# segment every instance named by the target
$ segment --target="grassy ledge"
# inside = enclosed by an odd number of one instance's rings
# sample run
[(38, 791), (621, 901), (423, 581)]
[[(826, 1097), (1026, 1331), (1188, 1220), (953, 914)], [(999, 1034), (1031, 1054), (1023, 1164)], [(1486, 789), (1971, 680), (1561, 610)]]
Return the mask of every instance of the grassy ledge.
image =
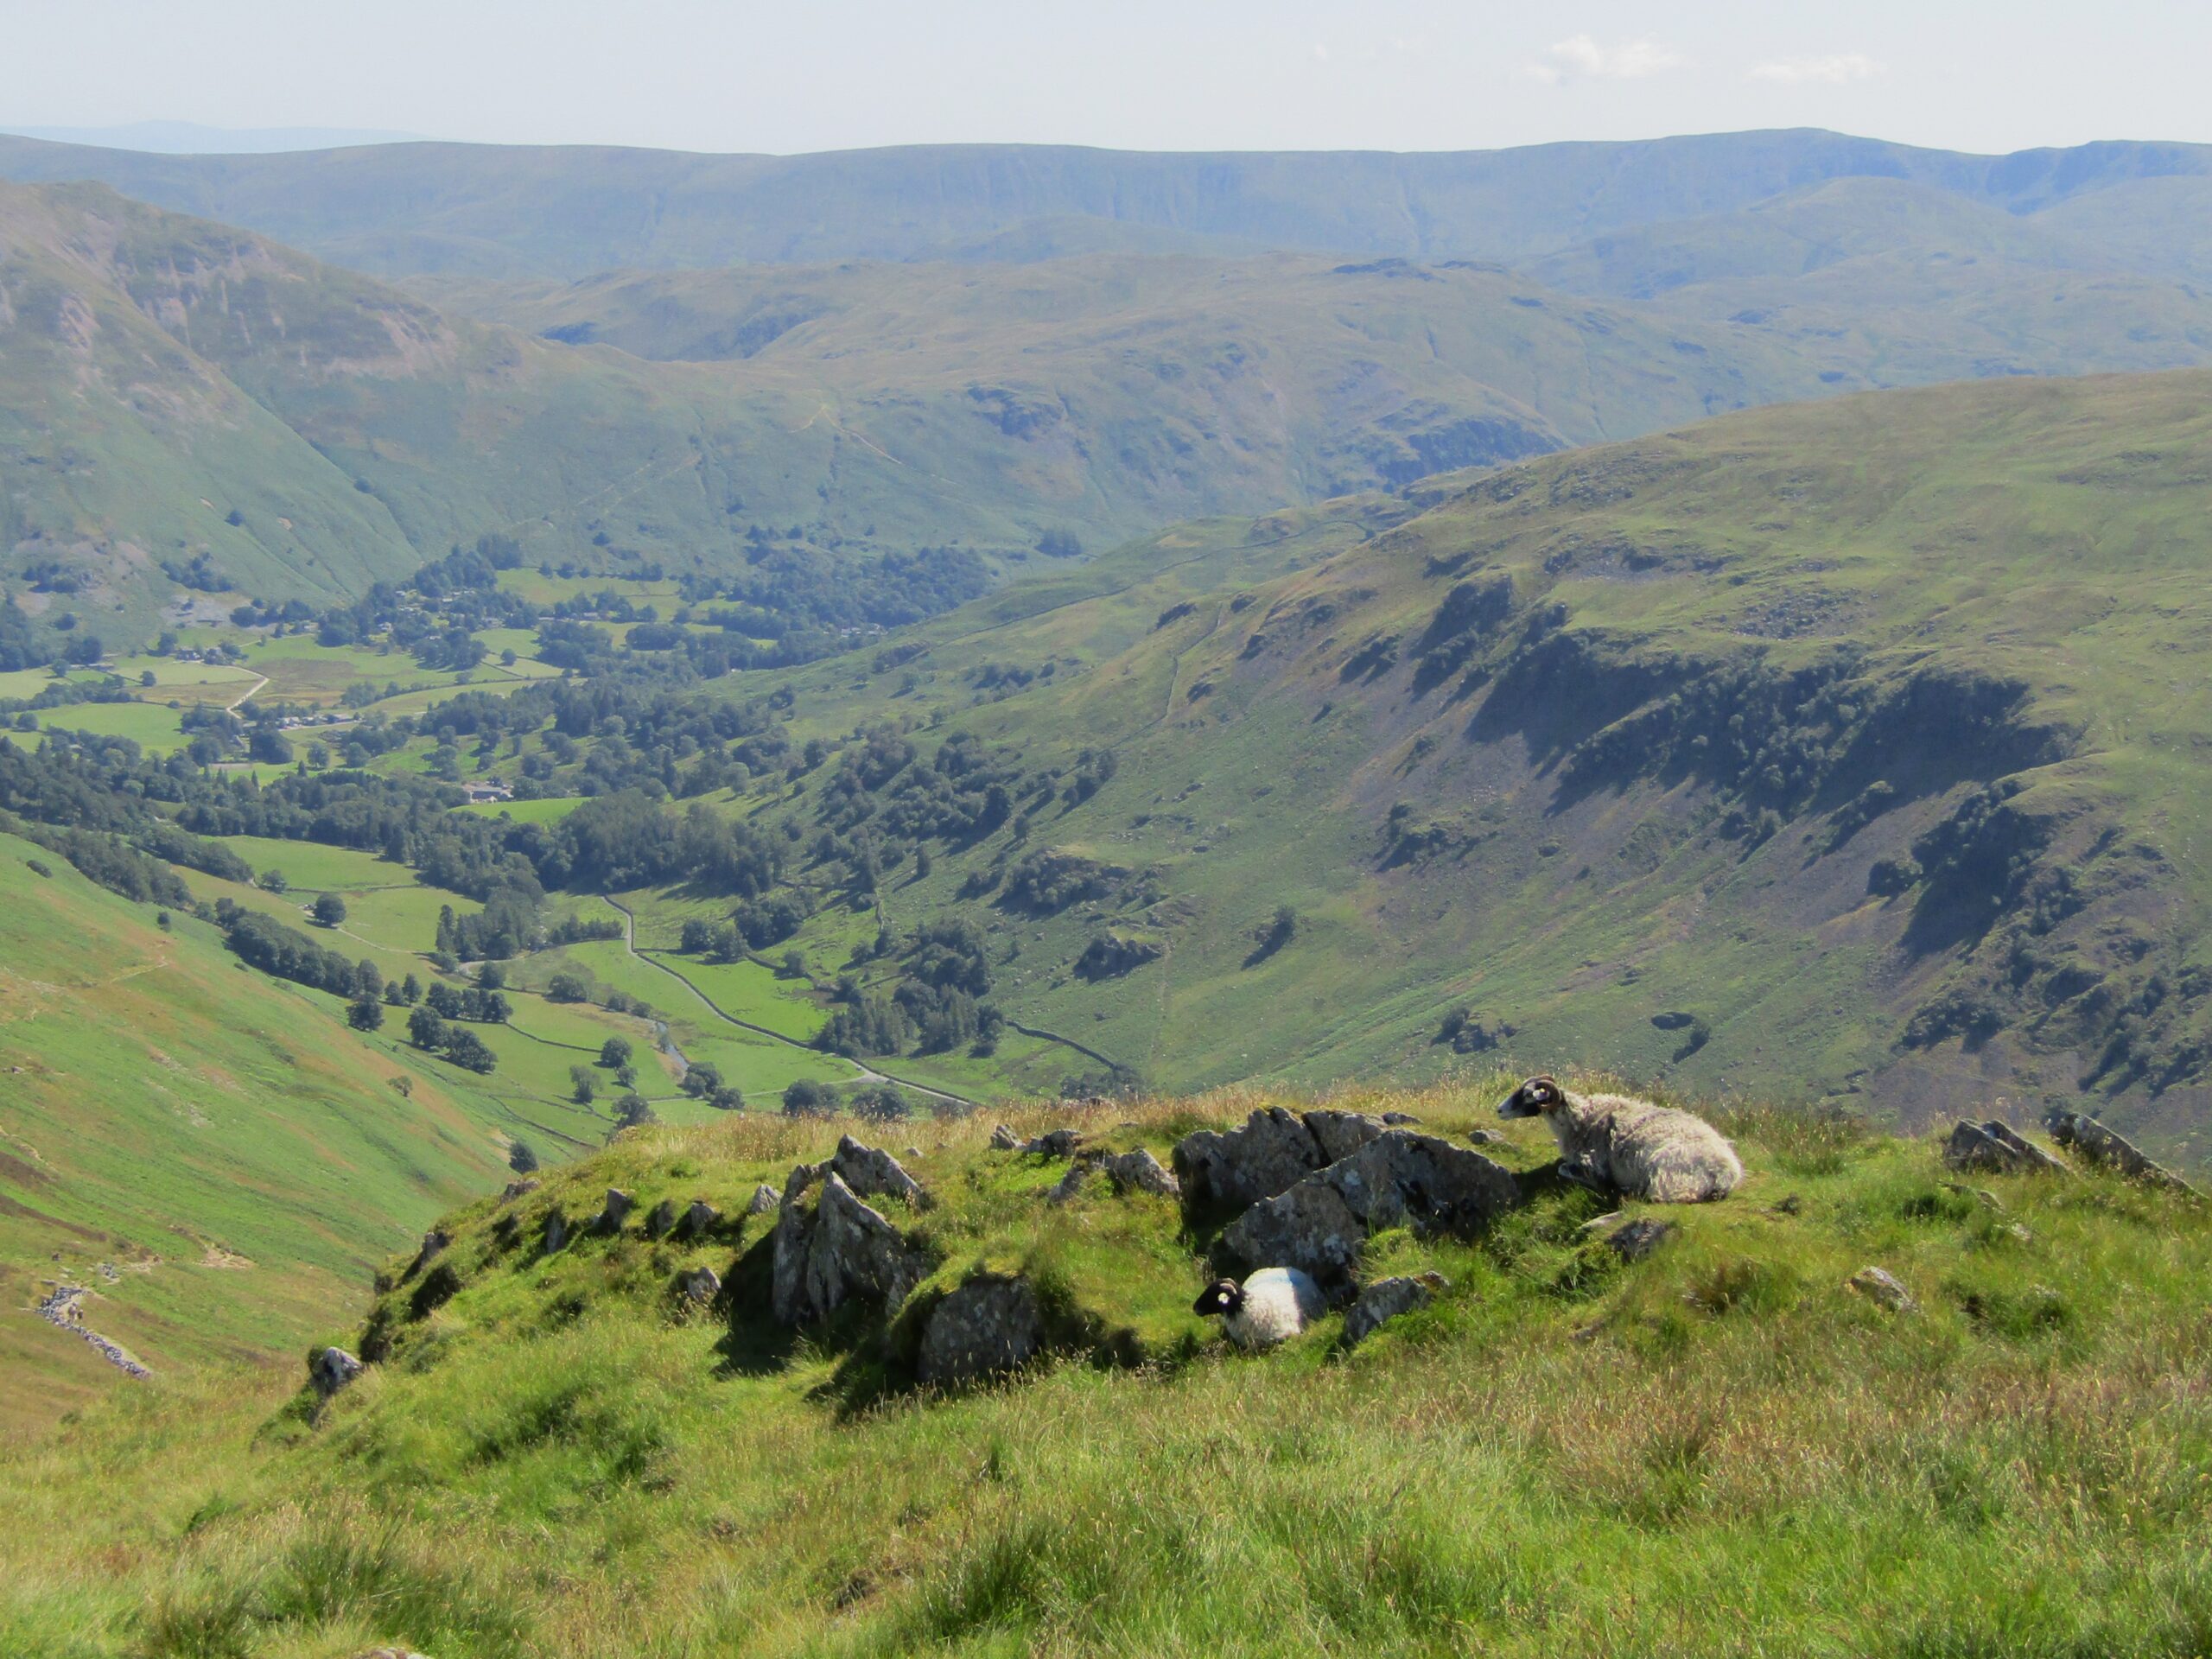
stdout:
[[(1529, 1203), (1478, 1239), (1376, 1236), (1362, 1274), (1439, 1269), (1449, 1292), (1349, 1350), (1337, 1314), (1266, 1357), (1236, 1356), (1189, 1310), (1211, 1239), (1166, 1202), (1091, 1187), (1065, 1205), (1044, 1201), (1065, 1165), (989, 1149), (987, 1117), (864, 1127), (758, 1118), (634, 1130), (518, 1198), (454, 1211), (438, 1294), (397, 1259), (374, 1313), (388, 1356), (318, 1412), (293, 1369), (252, 1382), (167, 1379), (115, 1395), (1, 1459), (0, 1645), (53, 1655), (332, 1655), (397, 1640), (438, 1655), (1052, 1653), (2188, 1655), (2212, 1645), (2206, 1284), (2212, 1215), (2190, 1202), (2098, 1174), (1952, 1181), (1930, 1140), (1887, 1136), (1847, 1119), (1741, 1109), (1715, 1115), (1744, 1153), (1748, 1179), (1726, 1202), (1664, 1211), (1677, 1231), (1647, 1260), (1624, 1265), (1585, 1228), (1601, 1203), (1552, 1180), (1541, 1129), (1514, 1123), (1492, 1153), (1525, 1175)], [(765, 1315), (766, 1217), (742, 1217), (747, 1198), (851, 1129), (899, 1154), (931, 1196), (925, 1209), (878, 1203), (936, 1262), (903, 1313), (854, 1310), (795, 1335)], [(914, 1389), (904, 1345), (912, 1310), (979, 1266), (1032, 1274), (1066, 1351), (1011, 1382), (947, 1395)], [(1235, 1091), (1103, 1107), (1076, 1121), (1105, 1145), (1168, 1150), (1192, 1127), (1232, 1123), (1273, 1096)], [(1449, 1139), (1497, 1124), (1503, 1077), (1410, 1092), (1343, 1092), (1331, 1104), (1410, 1113)], [(539, 1249), (543, 1212), (588, 1218), (612, 1185), (638, 1200), (626, 1230)], [(659, 1200), (701, 1198), (726, 1218), (709, 1239), (652, 1243), (639, 1224)], [(1891, 1313), (1845, 1287), (1866, 1265), (1897, 1274), (1919, 1307)], [(685, 1315), (676, 1275), (703, 1264), (724, 1281), (712, 1310)]]

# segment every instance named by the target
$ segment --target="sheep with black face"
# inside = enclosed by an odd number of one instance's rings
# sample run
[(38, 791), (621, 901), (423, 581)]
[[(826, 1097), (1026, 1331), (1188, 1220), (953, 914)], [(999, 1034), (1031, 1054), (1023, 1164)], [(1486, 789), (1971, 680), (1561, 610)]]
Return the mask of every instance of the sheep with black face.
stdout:
[(1296, 1268), (1270, 1268), (1254, 1273), (1240, 1285), (1226, 1278), (1209, 1286), (1192, 1306), (1194, 1313), (1224, 1317), (1225, 1335), (1241, 1348), (1255, 1350), (1274, 1345), (1299, 1333), (1325, 1310), (1326, 1300), (1311, 1276)]
[(1605, 1094), (1585, 1096), (1565, 1090), (1551, 1077), (1535, 1077), (1523, 1083), (1498, 1109), (1501, 1118), (1542, 1117), (1560, 1148), (1560, 1174), (1580, 1184), (1656, 1203), (1694, 1203), (1726, 1197), (1743, 1179), (1743, 1166), (1732, 1147), (1711, 1125), (1692, 1114), (1630, 1096)]

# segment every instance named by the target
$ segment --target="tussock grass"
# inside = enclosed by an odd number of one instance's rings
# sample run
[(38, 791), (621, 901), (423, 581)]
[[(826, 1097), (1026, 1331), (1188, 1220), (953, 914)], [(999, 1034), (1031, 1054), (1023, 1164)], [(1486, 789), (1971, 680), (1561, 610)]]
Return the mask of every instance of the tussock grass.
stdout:
[[(1376, 1237), (1369, 1272), (1440, 1268), (1451, 1290), (1350, 1351), (1333, 1318), (1271, 1356), (1232, 1355), (1186, 1308), (1209, 1267), (1171, 1205), (1095, 1191), (1062, 1207), (1041, 1202), (1062, 1166), (988, 1150), (989, 1115), (874, 1128), (745, 1116), (708, 1127), (638, 1130), (503, 1211), (487, 1200), (452, 1218), (457, 1292), (424, 1318), (394, 1320), (391, 1358), (319, 1411), (278, 1382), (165, 1383), (109, 1405), (0, 1465), (14, 1503), (0, 1540), (0, 1631), (27, 1652), (322, 1656), (400, 1640), (436, 1654), (1176, 1654), (2186, 1655), (2212, 1645), (2212, 1367), (2204, 1294), (2212, 1221), (2202, 1210), (2106, 1178), (1987, 1179), (2001, 1210), (1947, 1186), (1933, 1144), (1743, 1108), (1724, 1115), (1750, 1174), (1727, 1202), (1662, 1212), (1678, 1231), (1645, 1262), (1624, 1266), (1583, 1230), (1599, 1202), (1547, 1180), (1541, 1127), (1516, 1123), (1497, 1154), (1529, 1177), (1530, 1204), (1478, 1240)], [(535, 1228), (548, 1207), (581, 1220), (609, 1186), (738, 1208), (846, 1129), (906, 1155), (934, 1202), (898, 1217), (939, 1259), (917, 1302), (981, 1264), (1032, 1272), (1071, 1351), (1019, 1380), (943, 1396), (915, 1390), (900, 1370), (899, 1322), (862, 1313), (794, 1336), (758, 1315), (760, 1217), (700, 1243), (586, 1236), (544, 1258)], [(1108, 1144), (1167, 1147), (1192, 1122), (1230, 1122), (1272, 1096), (1239, 1089), (1206, 1096), (1010, 1113), (1025, 1133), (1074, 1121)], [(1504, 1078), (1422, 1091), (1340, 1091), (1332, 1103), (1410, 1111), (1439, 1134), (1491, 1124)], [(695, 1261), (724, 1273), (725, 1306), (680, 1318), (667, 1288)], [(1898, 1274), (1923, 1309), (1893, 1315), (1843, 1287), (1869, 1262)]]

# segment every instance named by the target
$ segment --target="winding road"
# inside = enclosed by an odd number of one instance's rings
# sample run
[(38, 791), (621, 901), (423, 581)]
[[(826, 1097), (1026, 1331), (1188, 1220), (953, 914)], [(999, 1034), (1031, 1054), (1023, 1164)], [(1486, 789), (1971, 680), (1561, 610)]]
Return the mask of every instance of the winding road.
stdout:
[[(731, 1015), (683, 975), (637, 949), (635, 943), (635, 918), (632, 910), (609, 896), (605, 900), (622, 916), (624, 924), (623, 942), (626, 951), (637, 960), (683, 986), (696, 1001), (721, 1021), (807, 1054), (819, 1056), (820, 1052), (810, 1045), (770, 1029)], [(858, 1073), (858, 1082), (890, 1084), (933, 1099), (970, 1107), (977, 1103), (967, 1097), (925, 1086), (891, 1073), (874, 1070), (855, 1058), (839, 1056)], [(681, 1051), (675, 1049), (671, 1037), (671, 1047), (682, 1060)]]

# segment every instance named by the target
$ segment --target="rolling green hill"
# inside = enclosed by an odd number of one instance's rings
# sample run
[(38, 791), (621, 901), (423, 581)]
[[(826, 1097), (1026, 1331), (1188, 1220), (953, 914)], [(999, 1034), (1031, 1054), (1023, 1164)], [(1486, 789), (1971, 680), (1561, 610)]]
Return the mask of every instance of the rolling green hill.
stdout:
[[(834, 886), (857, 837), (874, 836), (888, 925), (965, 915), (986, 930), (998, 1000), (1016, 1020), (1065, 1034), (1161, 1085), (1433, 1071), (1497, 1047), (1530, 1068), (1581, 1060), (1716, 1090), (1847, 1102), (1916, 1126), (1949, 1110), (2088, 1099), (2168, 1149), (2201, 1158), (2209, 1106), (2205, 865), (2192, 830), (2202, 750), (2205, 375), (2183, 374), (1940, 388), (1734, 416), (1661, 437), (1429, 484), (1397, 505), (1355, 500), (1242, 526), (1222, 522), (1097, 563), (1059, 593), (1020, 588), (849, 658), (752, 682), (790, 687), (795, 737), (893, 722), (922, 753), (963, 732), (1038, 766), (1110, 749), (1119, 768), (1086, 798), (1040, 802), (1000, 833), (938, 848), (927, 874), (905, 857), (888, 783), (852, 806), (833, 766), (740, 805), (839, 825), (847, 842), (808, 879)], [(1296, 561), (1291, 575), (1230, 574), (1239, 547)], [(1294, 912), (1288, 940), (1265, 944), (1278, 906)], [(1116, 938), (1147, 948), (1095, 959), (1085, 951)]]
[(635, 149), (399, 144), (275, 156), (169, 156), (0, 138), (0, 175), (30, 183), (95, 179), (157, 206), (243, 226), (342, 264), (379, 273), (579, 279), (616, 266), (690, 267), (873, 259), (1046, 257), (1077, 252), (1296, 249), (1517, 263), (1640, 225), (1725, 213), (1829, 179), (1872, 177), (1918, 182), (2023, 214), (2150, 183), (2152, 194), (2127, 215), (2137, 246), (2152, 249), (2166, 181), (2204, 175), (2208, 151), (2193, 145), (2115, 143), (1981, 157), (1802, 129), (1461, 153), (1146, 154), (1047, 146), (925, 146), (795, 156), (712, 156)]

